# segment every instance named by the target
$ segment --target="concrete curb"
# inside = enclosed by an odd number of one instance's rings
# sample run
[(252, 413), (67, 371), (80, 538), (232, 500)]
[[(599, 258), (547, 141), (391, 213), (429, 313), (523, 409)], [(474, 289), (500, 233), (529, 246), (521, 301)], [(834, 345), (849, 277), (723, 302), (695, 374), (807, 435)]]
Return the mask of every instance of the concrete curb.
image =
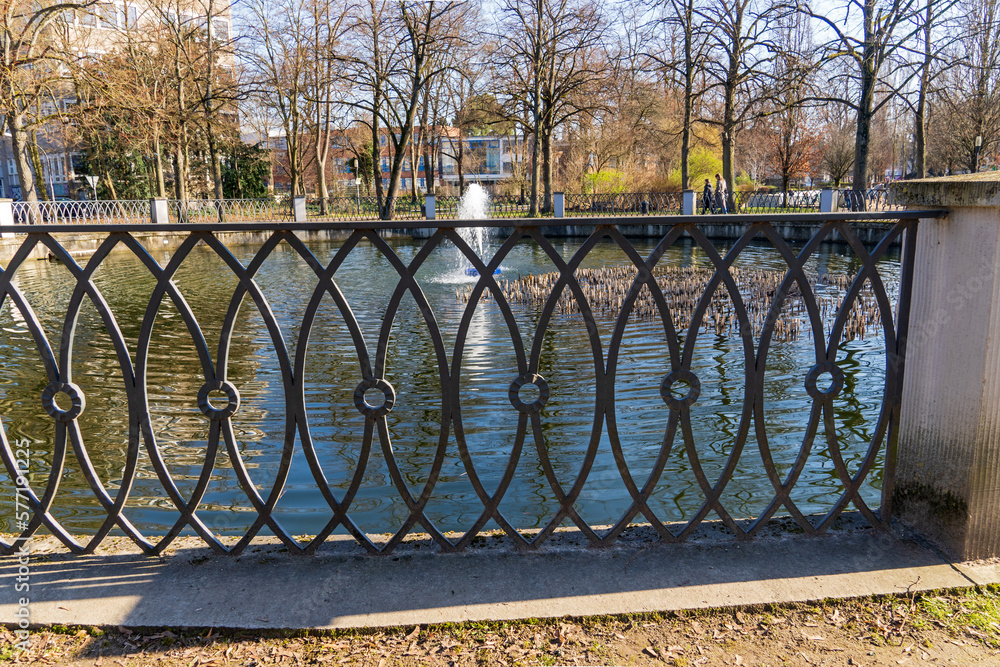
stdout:
[[(30, 614), (32, 624), (60, 624), (269, 629), (286, 628), (353, 628), (537, 617), (583, 616), (795, 602), (969, 586), (1000, 582), (1000, 567), (995, 563), (952, 564), (933, 547), (912, 535), (855, 530), (820, 537), (774, 536), (742, 543), (705, 540), (675, 544), (634, 541), (615, 548), (580, 548), (571, 537), (561, 549), (559, 540), (536, 553), (518, 553), (506, 548), (481, 548), (454, 555), (410, 550), (386, 557), (359, 556), (334, 550), (307, 557), (288, 555), (276, 545), (255, 546), (239, 557), (210, 556), (205, 548), (180, 547), (164, 559), (126, 552), (79, 556), (40, 553), (46, 549), (39, 543), (30, 561)], [(10, 557), (1, 568), (0, 618), (10, 624), (23, 593), (13, 590), (19, 565)]]

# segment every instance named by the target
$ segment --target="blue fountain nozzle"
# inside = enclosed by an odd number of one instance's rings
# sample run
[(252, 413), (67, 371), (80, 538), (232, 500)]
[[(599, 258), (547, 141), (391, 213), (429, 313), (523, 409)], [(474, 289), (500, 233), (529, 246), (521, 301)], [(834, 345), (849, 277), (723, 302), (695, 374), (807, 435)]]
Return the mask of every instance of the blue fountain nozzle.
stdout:
[[(479, 276), (480, 274), (476, 268), (472, 267), (465, 268), (465, 274), (471, 276)], [(501, 270), (498, 266), (498, 268), (494, 270), (493, 275), (501, 275)]]

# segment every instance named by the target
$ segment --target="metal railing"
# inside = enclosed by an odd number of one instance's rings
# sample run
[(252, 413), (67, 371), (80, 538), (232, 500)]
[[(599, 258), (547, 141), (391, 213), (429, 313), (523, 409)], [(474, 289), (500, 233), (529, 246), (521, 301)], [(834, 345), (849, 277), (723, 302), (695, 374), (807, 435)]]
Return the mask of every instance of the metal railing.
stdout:
[(565, 208), (567, 216), (640, 215), (668, 215), (681, 213), (681, 193), (620, 193), (616, 194), (565, 194)]
[[(15, 202), (11, 205), (15, 224), (140, 224), (151, 221), (152, 208), (150, 200), (95, 201)], [(169, 221), (180, 223), (241, 223), (294, 220), (292, 201), (278, 201), (271, 199), (167, 200)], [(662, 216), (682, 213), (682, 194), (667, 193), (564, 194), (564, 217), (633, 216)], [(736, 192), (730, 195), (735, 208), (730, 214), (820, 212), (820, 190), (779, 192)], [(380, 219), (376, 197), (338, 196), (324, 199), (306, 198), (305, 220), (317, 222), (339, 222)], [(865, 191), (841, 190), (834, 192), (836, 210), (860, 212), (896, 211), (905, 208), (892, 202), (888, 190), (877, 188)], [(531, 214), (530, 197), (498, 195), (489, 199), (488, 212), (489, 218), (508, 219), (526, 218)], [(393, 220), (426, 220), (424, 199), (403, 195), (396, 199)], [(446, 220), (459, 218), (460, 197), (438, 196), (435, 203), (436, 219)], [(707, 210), (701, 192), (696, 192), (694, 213), (718, 213), (713, 199)], [(554, 215), (539, 196), (538, 215), (543, 218)]]
[(891, 198), (891, 191), (884, 188), (874, 188), (866, 190), (843, 189), (838, 191), (838, 209), (846, 211), (889, 211), (902, 210), (906, 207), (898, 204)]
[(197, 200), (167, 200), (170, 221), (176, 223), (241, 223), (290, 220), (292, 216), (289, 202), (280, 202), (269, 199), (228, 199), (222, 200), (201, 199)]
[[(530, 196), (523, 197), (502, 195), (491, 195), (488, 202), (488, 217), (493, 218), (501, 218), (505, 219), (526, 218), (531, 214)], [(436, 218), (441, 219), (459, 219), (459, 210), (461, 202), (460, 196), (436, 196), (435, 204)], [(538, 197), (538, 210), (540, 214), (544, 214), (543, 197)]]
[(113, 200), (109, 201), (42, 201), (33, 203), (23, 202), (13, 202), (12, 207), (15, 224), (77, 224), (81, 223), (112, 224), (138, 224), (149, 222), (151, 213), (150, 201), (146, 200)]
[(791, 212), (820, 212), (820, 190), (790, 191), (784, 192), (745, 192), (739, 191), (732, 193), (737, 212), (744, 213)]
[[(648, 523), (666, 542), (684, 540), (712, 513), (738, 539), (754, 535), (781, 509), (806, 533), (824, 532), (851, 505), (875, 527), (886, 527), (889, 517), (917, 219), (941, 213), (912, 211), (884, 218), (887, 232), (875, 248), (861, 244), (850, 225), (861, 215), (733, 216), (748, 229), (730, 248), (719, 248), (700, 231), (697, 216), (653, 219), (670, 230), (644, 255), (606, 220), (593, 220), (593, 234), (567, 257), (540, 231), (550, 220), (524, 220), (490, 257), (478, 257), (455, 228), (440, 228), (414, 253), (402, 256), (379, 233), (380, 223), (361, 221), (324, 261), (295, 234), (296, 224), (243, 227), (248, 231), (270, 230), (271, 238), (250, 254), (240, 247), (240, 261), (206, 224), (167, 225), (183, 239), (165, 264), (158, 263), (125, 226), (99, 226), (109, 237), (81, 267), (58, 240), (58, 226), (42, 225), (27, 236), (0, 276), (0, 295), (30, 333), (48, 382), (36, 400), (56, 426), (49, 475), (31, 478), (26, 495), (30, 516), (16, 540), (1, 545), (5, 552), (45, 528), (73, 552), (90, 552), (115, 528), (149, 553), (162, 553), (183, 530), (191, 530), (218, 552), (239, 553), (266, 528), (293, 551), (314, 552), (339, 526), (373, 554), (393, 551), (410, 533), (424, 532), (445, 551), (465, 548), (492, 522), (520, 547), (537, 547), (567, 521), (595, 544), (613, 543), (631, 523)], [(154, 429), (147, 378), (150, 337), (165, 306), (177, 310), (201, 361), (197, 407), (211, 429), (195, 463), (200, 472), (180, 491)], [(488, 489), (464, 434), (461, 371), (468, 360), (473, 314), (485, 298), (500, 312), (517, 366), (509, 377), (495, 377), (510, 402), (499, 414), (517, 433), (500, 480)], [(319, 302), (331, 296), (349, 337), (338, 341), (358, 363), (353, 403), (327, 407), (358, 420), (364, 432), (352, 449), (357, 471), (347, 480), (330, 480), (317, 451), (309, 415), (317, 409), (302, 389), (309, 376), (304, 349), (316, 325)], [(237, 313), (249, 303), (261, 316), (281, 373), (271, 380), (283, 395), (284, 443), (270, 487), (236, 444), (241, 402), (239, 386), (226, 373)], [(77, 421), (89, 401), (74, 376), (72, 345), (82, 305), (94, 306), (117, 355), (130, 428), (115, 469), (123, 476), (117, 484), (101, 478), (87, 452), (93, 446)], [(563, 312), (573, 311), (584, 321), (577, 330), (594, 365), (592, 427), (576, 471), (555, 470), (544, 436), (551, 393), (545, 376), (556, 359), (542, 342)], [(390, 434), (388, 416), (407, 399), (393, 388), (393, 323), (404, 299), (413, 301), (426, 332), (425, 371), (440, 382), (440, 419), (425, 469), (403, 476), (397, 454), (414, 432)], [(867, 322), (884, 336), (885, 377), (862, 456), (848, 467), (836, 429), (830, 428), (846, 378), (837, 354), (865, 291)], [(691, 361), (699, 331), (718, 331), (720, 320), (733, 330), (741, 361), (727, 371), (741, 377), (742, 393), (732, 404), (733, 435), (721, 473), (710, 479), (691, 425), (706, 416), (695, 409), (704, 385)], [(618, 430), (628, 426), (628, 406), (615, 396), (624, 332), (639, 310), (658, 323), (662, 361), (643, 368), (662, 410), (663, 431), (649, 446), (656, 454), (652, 465), (633, 470)], [(783, 334), (780, 319), (792, 300), (810, 342), (811, 367), (794, 376), (811, 401), (801, 412), (801, 437), (794, 457), (779, 466), (769, 443), (766, 421), (769, 353)], [(114, 250), (132, 252), (155, 285), (134, 339), (126, 337), (92, 276)], [(37, 244), (63, 262), (75, 282), (59, 331), (47, 332), (17, 280)], [(366, 344), (355, 303), (338, 287), (355, 251), (374, 247), (395, 274), (384, 310), (376, 319), (377, 344)], [(228, 267), (233, 287), (218, 303), (225, 304), (207, 336), (175, 278), (202, 243)], [(222, 541), (199, 516), (219, 456), (228, 459), (255, 520), (235, 544)], [(279, 246), (296, 254), (307, 269), (309, 304), (293, 326), (277, 318), (256, 278), (259, 269)], [(500, 509), (523, 452), (530, 448), (540, 455), (537, 484), (550, 488), (558, 508), (536, 532), (522, 533)], [(478, 500), (475, 520), (460, 534), (446, 535), (426, 513), (447, 453), (457, 455)], [(375, 453), (380, 451), (407, 516), (375, 530), (392, 534), (379, 542), (352, 520), (357, 492)], [(321, 499), (310, 511), (329, 512), (329, 522), (311, 538), (295, 538), (275, 516), (293, 457), (305, 457)], [(620, 484), (632, 501), (610, 529), (589, 525), (577, 507), (601, 447), (610, 447)], [(465, 306), (441, 313), (430, 307), (419, 271), (434, 253), (455, 250), (479, 275), (464, 293)], [(57, 489), (71, 451), (105, 517), (86, 542), (62, 526)], [(702, 507), (680, 526), (664, 521), (652, 504), (669, 458), (684, 455)], [(552, 265), (548, 283), (526, 276), (541, 309), (528, 320), (518, 319), (519, 299), (494, 272), (525, 242)], [(831, 312), (822, 310), (824, 281), (806, 273), (836, 231), (854, 252), (856, 270)], [(150, 535), (131, 515), (137, 509), (127, 503), (143, 457), (145, 474), (159, 479), (164, 502), (180, 514), (175, 526), (163, 535)], [(659, 265), (672, 246), (686, 235), (705, 261), (705, 282), (682, 315), (675, 305), (674, 278)], [(598, 303), (585, 284), (595, 248), (608, 243), (628, 261), (614, 269), (625, 287), (599, 306), (613, 333), (602, 340), (597, 323)], [(830, 498), (826, 515), (815, 521), (801, 511), (793, 497), (805, 466), (819, 454), (842, 491)], [(770, 496), (762, 513), (745, 521), (728, 504), (726, 493), (742, 460), (754, 459)], [(783, 264), (772, 287), (751, 300), (735, 263), (760, 241), (770, 245)], [(775, 227), (805, 221), (821, 226), (811, 240), (798, 249), (785, 242)], [(24, 479), (5, 415), (0, 415), (4, 434), (1, 453), (10, 480)], [(893, 242), (906, 236), (899, 275), (888, 288), (880, 264)], [(880, 466), (881, 506), (869, 506), (859, 492)], [(724, 315), (715, 304), (720, 295), (732, 301)], [(483, 221), (482, 227), (501, 227), (506, 223)], [(216, 355), (207, 340), (219, 341)]]
[[(380, 219), (380, 211), (377, 198), (373, 196), (358, 196), (352, 197), (311, 198), (306, 198), (306, 218), (311, 221), (323, 222), (330, 221), (374, 220)], [(424, 219), (424, 203), (422, 199), (413, 200), (411, 196), (407, 195), (396, 198), (394, 209), (394, 219), (402, 220)]]

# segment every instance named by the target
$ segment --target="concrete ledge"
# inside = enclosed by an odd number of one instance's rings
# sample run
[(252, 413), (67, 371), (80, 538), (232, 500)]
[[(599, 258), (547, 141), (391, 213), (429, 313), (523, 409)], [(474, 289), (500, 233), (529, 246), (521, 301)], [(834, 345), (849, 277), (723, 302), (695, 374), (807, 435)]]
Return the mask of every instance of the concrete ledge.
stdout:
[[(29, 567), (31, 623), (181, 627), (282, 628), (332, 628), (387, 626), (484, 620), (613, 614), (816, 600), (967, 586), (1000, 581), (1000, 567), (970, 564), (957, 568), (913, 534), (852, 529), (821, 537), (777, 535), (738, 544), (729, 536), (671, 545), (634, 539), (617, 548), (580, 548), (571, 535), (566, 547), (558, 540), (536, 553), (518, 553), (502, 547), (481, 548), (455, 555), (408, 550), (384, 558), (353, 556), (336, 549), (308, 557), (291, 556), (274, 546), (253, 547), (240, 557), (212, 556), (206, 549), (180, 548), (163, 559), (129, 553), (76, 556), (34, 553)], [(0, 570), (4, 584), (0, 598), (0, 618), (11, 623), (20, 594), (13, 587), (18, 565), (10, 557)]]
[(1000, 171), (970, 174), (896, 182), (890, 185), (891, 200), (898, 204), (915, 207), (1000, 207)]

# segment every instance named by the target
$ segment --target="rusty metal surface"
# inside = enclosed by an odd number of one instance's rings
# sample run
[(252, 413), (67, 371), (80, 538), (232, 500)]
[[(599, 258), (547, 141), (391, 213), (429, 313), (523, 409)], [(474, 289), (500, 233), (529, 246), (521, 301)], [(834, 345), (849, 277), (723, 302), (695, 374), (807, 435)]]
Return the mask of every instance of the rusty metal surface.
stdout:
[[(649, 523), (665, 542), (682, 541), (714, 512), (737, 540), (754, 536), (782, 507), (806, 534), (822, 533), (851, 504), (873, 527), (887, 526), (901, 394), (916, 218), (938, 213), (913, 212), (896, 217), (875, 249), (866, 248), (852, 231), (848, 214), (791, 218), (824, 224), (808, 243), (795, 252), (776, 230), (773, 216), (746, 216), (747, 232), (723, 254), (695, 225), (706, 218), (667, 217), (670, 230), (645, 257), (607, 220), (581, 220), (594, 231), (570, 259), (564, 259), (542, 232), (549, 219), (518, 226), (492, 257), (479, 258), (454, 227), (439, 227), (407, 263), (378, 234), (379, 224), (352, 223), (353, 232), (325, 266), (293, 232), (310, 225), (150, 225), (154, 229), (188, 233), (164, 267), (121, 225), (110, 227), (104, 243), (82, 266), (57, 242), (66, 225), (32, 230), (0, 276), (0, 299), (8, 299), (28, 324), (49, 380), (38, 403), (54, 421), (56, 438), (50, 474), (44, 486), (28, 492), (32, 516), (20, 537), (1, 546), (8, 553), (44, 526), (74, 553), (90, 553), (116, 527), (148, 553), (161, 553), (187, 526), (218, 552), (239, 553), (266, 527), (292, 551), (312, 553), (340, 526), (372, 553), (390, 553), (412, 532), (423, 532), (445, 551), (465, 549), (492, 519), (520, 548), (541, 546), (564, 520), (570, 520), (592, 544), (612, 544), (632, 522)], [(340, 496), (326, 480), (310, 430), (303, 389), (307, 345), (296, 343), (294, 356), (268, 301), (253, 278), (266, 259), (282, 241), (299, 254), (314, 272), (317, 281), (296, 341), (308, 340), (323, 296), (331, 296), (350, 330), (360, 369), (353, 407), (365, 424), (363, 440), (357, 443), (358, 473)], [(183, 497), (169, 472), (152, 427), (145, 382), (151, 333), (160, 307), (169, 301), (181, 313), (197, 349), (204, 380), (197, 402), (210, 426), (204, 466), (190, 498)], [(517, 368), (517, 376), (497, 380), (509, 385), (510, 417), (517, 425), (516, 440), (500, 482), (491, 494), (481, 481), (463, 435), (460, 372), (473, 311), (485, 292), (495, 301), (510, 332)], [(385, 375), (392, 323), (404, 298), (413, 298), (430, 333), (442, 408), (437, 449), (420, 494), (411, 493), (396, 461), (386, 417), (399, 399)], [(273, 486), (259, 490), (237, 447), (232, 419), (240, 407), (239, 388), (227, 379), (228, 350), (239, 305), (248, 298), (264, 319), (280, 369), (286, 409), (284, 449)], [(578, 302), (595, 371), (593, 427), (583, 460), (571, 486), (561, 484), (547, 455), (542, 432), (550, 389), (541, 372), (542, 342), (564, 291)], [(739, 320), (744, 386), (738, 433), (721, 476), (711, 481), (702, 469), (692, 433), (691, 408), (698, 398), (702, 382), (691, 367), (696, 338), (716, 288), (727, 292)], [(619, 435), (614, 381), (626, 323), (643, 288), (651, 294), (663, 326), (670, 367), (651, 369), (670, 414), (655, 463), (646, 478), (637, 478), (629, 468)], [(108, 491), (91, 463), (77, 418), (86, 407), (86, 397), (72, 379), (72, 345), (77, 316), (86, 300), (98, 310), (117, 353), (130, 413), (129, 445), (121, 464), (123, 479), (117, 490)], [(884, 400), (863, 463), (853, 475), (845, 464), (834, 423), (833, 401), (844, 383), (836, 358), (850, 309), (867, 280), (874, 292), (886, 349)], [(781, 308), (793, 290), (802, 296), (816, 363), (801, 379), (813, 403), (801, 420), (805, 435), (793, 466), (782, 475), (771, 454), (764, 418), (765, 367)], [(194, 315), (172, 278), (194, 247), (204, 242), (222, 259), (239, 282), (228, 303), (218, 349), (214, 355)], [(359, 324), (337, 282), (337, 272), (357, 244), (364, 241), (377, 248), (398, 275), (374, 350), (365, 343)], [(114, 249), (131, 251), (156, 279), (135, 349), (129, 349), (112, 312), (90, 277)], [(480, 275), (457, 327), (454, 349), (447, 349), (442, 331), (448, 323), (437, 321), (416, 276), (426, 259), (446, 241), (455, 245)], [(559, 279), (544, 303), (533, 332), (522, 332), (494, 273), (519, 241), (533, 242), (559, 272)], [(51, 345), (36, 314), (18, 288), (14, 276), (37, 244), (45, 245), (77, 278), (56, 348)], [(610, 340), (603, 342), (575, 273), (596, 244), (616, 243), (635, 267), (634, 280), (624, 297)], [(679, 330), (653, 271), (669, 247), (686, 234), (715, 268), (686, 330)], [(377, 447), (385, 459), (394, 486), (409, 514), (387, 543), (375, 543), (351, 520), (351, 506), (370, 456)], [(452, 435), (483, 511), (461, 537), (447, 537), (425, 514)], [(526, 537), (498, 509), (525, 447), (537, 448), (544, 477), (560, 509), (542, 529)], [(286, 532), (273, 514), (286, 482), (296, 439), (333, 518), (317, 535), (303, 541)], [(198, 512), (220, 451), (227, 455), (257, 519), (236, 544), (225, 544), (199, 517)], [(847, 241), (861, 265), (827, 334), (804, 266), (835, 230)], [(762, 239), (778, 252), (788, 267), (755, 342), (747, 309), (731, 270), (743, 249)], [(596, 530), (573, 507), (585, 487), (602, 435), (607, 433), (621, 482), (633, 501), (611, 529)], [(51, 513), (69, 450), (73, 451), (107, 517), (86, 543), (69, 534)], [(649, 504), (670, 453), (684, 449), (704, 500), (700, 510), (682, 527), (664, 524)], [(130, 520), (125, 507), (136, 472), (143, 449), (180, 518), (165, 535), (148, 535)], [(721, 498), (752, 433), (773, 494), (764, 511), (747, 523), (732, 515)], [(826, 447), (844, 491), (821, 522), (812, 523), (790, 497), (813, 446)], [(226, 227), (274, 232), (245, 267), (211, 231)], [(893, 306), (877, 266), (891, 244), (905, 236), (897, 307)], [(881, 507), (869, 507), (858, 493), (879, 457), (885, 455), (885, 476)], [(0, 431), (2, 458), (12, 481), (22, 476), (7, 432)], [(211, 391), (222, 391), (228, 400), (220, 407), (207, 400)], [(538, 387), (535, 400), (523, 400), (520, 390), (527, 385)], [(820, 390), (816, 381), (824, 372), (832, 376), (830, 387)], [(687, 395), (678, 396), (670, 389), (679, 381), (688, 385)], [(812, 442), (822, 424), (826, 442)], [(56, 404), (58, 393), (68, 399), (68, 409)], [(481, 226), (502, 226), (510, 222), (486, 220)]]

